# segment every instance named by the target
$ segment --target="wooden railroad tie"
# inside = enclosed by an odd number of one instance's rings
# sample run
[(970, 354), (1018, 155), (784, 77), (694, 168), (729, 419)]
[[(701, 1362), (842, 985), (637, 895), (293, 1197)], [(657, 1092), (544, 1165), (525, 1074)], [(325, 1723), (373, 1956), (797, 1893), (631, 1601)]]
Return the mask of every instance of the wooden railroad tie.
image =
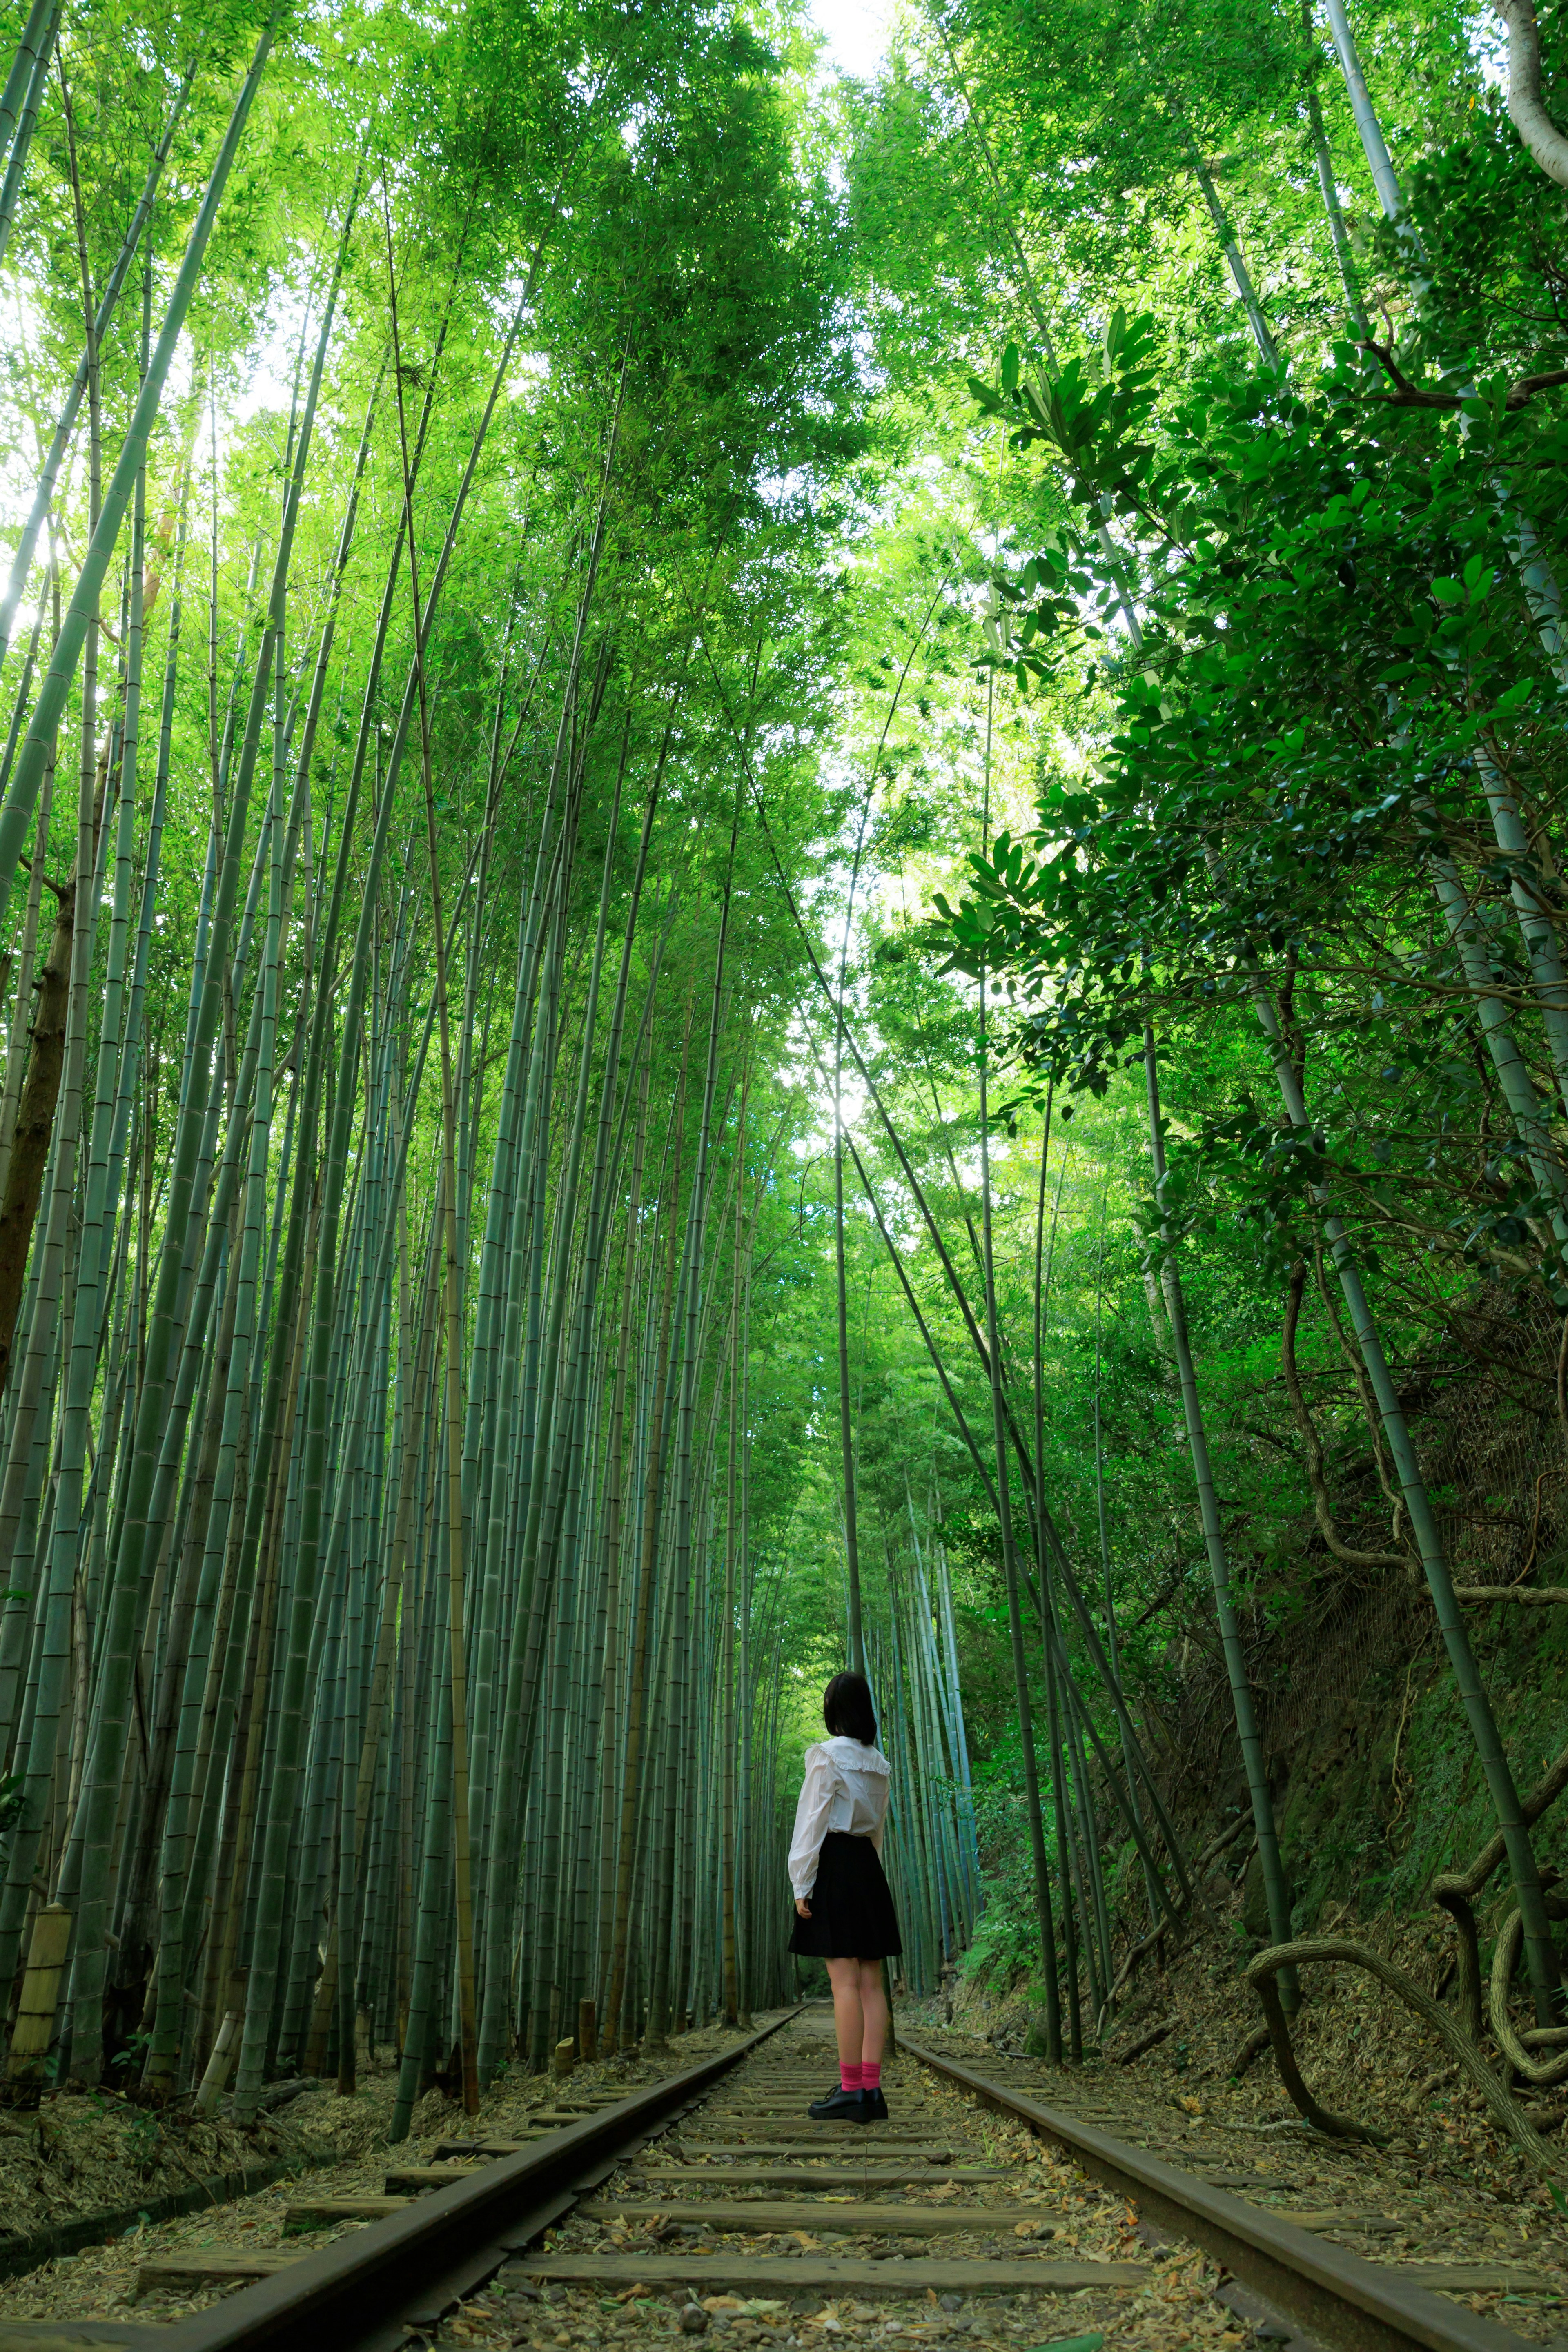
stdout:
[[(801, 2124), (817, 2130), (845, 2119), (811, 2117), (804, 2100), (788, 2105), (773, 2102), (709, 2107), (702, 2111), (711, 2122), (731, 2126), (765, 2123)], [(898, 2100), (889, 2119), (902, 2126), (936, 2124), (938, 2127), (951, 2128), (951, 2118), (920, 2103)], [(877, 2129), (881, 2126), (872, 2126), (858, 2127)]]
[(137, 2267), (135, 2291), (138, 2295), (163, 2288), (203, 2284), (247, 2282), (269, 2277), (306, 2257), (300, 2253), (267, 2249), (213, 2248), (176, 2251), (144, 2260)]
[(409, 2196), (448, 2186), (455, 2181), (469, 2178), (483, 2167), (472, 2164), (449, 2164), (390, 2168), (386, 2172), (384, 2182), (384, 2193), (388, 2196)]
[[(826, 2082), (828, 2068), (798, 2084), (755, 2084), (752, 2082), (723, 2083), (708, 2102), (708, 2110), (718, 2116), (728, 2107), (744, 2107), (748, 2112), (771, 2107), (796, 2112), (798, 2100), (813, 2100), (838, 2088), (836, 2082)], [(901, 2084), (880, 2084), (890, 2098), (897, 2098), (900, 2115), (936, 2115), (938, 2105), (919, 2091), (905, 2091)]]
[(924, 2296), (927, 2292), (964, 2294), (1071, 2293), (1096, 2288), (1135, 2288), (1148, 2284), (1152, 2273), (1147, 2264), (1127, 2262), (918, 2258), (881, 2261), (851, 2258), (744, 2256), (718, 2252), (708, 2254), (665, 2254), (633, 2257), (525, 2256), (521, 2264), (530, 2279), (597, 2285), (608, 2290), (640, 2284), (650, 2290), (703, 2284), (715, 2292), (729, 2286), (755, 2294), (766, 2290), (787, 2294), (855, 2290), (887, 2296)]
[[(1070, 2293), (1088, 2288), (1132, 2288), (1148, 2282), (1148, 2267), (1139, 2263), (984, 2258), (873, 2260), (824, 2256), (775, 2257), (714, 2252), (610, 2257), (524, 2254), (521, 2266), (531, 2279), (616, 2288), (642, 2284), (650, 2290), (696, 2284), (755, 2292), (773, 2287), (787, 2293), (855, 2290), (891, 2295)], [(135, 2294), (205, 2284), (238, 2284), (270, 2277), (302, 2257), (294, 2252), (269, 2249), (193, 2248), (150, 2257), (137, 2268)], [(1459, 2294), (1552, 2293), (1553, 2284), (1543, 2273), (1510, 2264), (1414, 2262), (1383, 2265), (1399, 2282), (1432, 2292)], [(887, 2209), (876, 2209), (882, 2226)]]
[(578, 2206), (575, 2212), (583, 2218), (605, 2221), (660, 2219), (679, 2223), (695, 2222), (719, 2233), (775, 2233), (795, 2230), (839, 2231), (853, 2234), (994, 2234), (1005, 2230), (1043, 2236), (1054, 2235), (1066, 2224), (1060, 2215), (1050, 2217), (1035, 2208), (846, 2203), (835, 2205), (752, 2200), (645, 2204), (595, 2198)]
[(804, 2146), (797, 2139), (773, 2138), (752, 2141), (716, 2141), (681, 2138), (682, 2153), (717, 2157), (778, 2158), (806, 2155), (814, 2147), (825, 2153), (830, 2146), (835, 2157), (842, 2158), (863, 2147), (868, 2163), (894, 2158), (922, 2161), (930, 2166), (950, 2162), (953, 2151), (948, 2139), (928, 2143), (871, 2137), (876, 2128), (845, 2126), (834, 2140), (808, 2142)]
[(939, 2187), (948, 2182), (994, 2181), (1007, 2177), (1003, 2167), (932, 2165), (916, 2162), (888, 2166), (815, 2166), (809, 2169), (784, 2165), (769, 2166), (739, 2165), (672, 2167), (636, 2164), (633, 2177), (639, 2182), (665, 2182), (693, 2187), (740, 2185), (774, 2187), (808, 2192), (874, 2186)]
[[(785, 2116), (741, 2117), (702, 2112), (681, 2130), (698, 2132), (717, 2143), (735, 2144), (754, 2137), (805, 2147), (864, 2139), (868, 2147), (888, 2144), (902, 2145), (920, 2137), (922, 2117), (896, 2116), (885, 2123), (861, 2124), (847, 2118), (818, 2119)], [(941, 2126), (944, 2144), (952, 2139), (951, 2127)]]
[(413, 2200), (404, 2195), (357, 2195), (337, 2196), (327, 2195), (292, 2200), (284, 2207), (283, 2233), (287, 2236), (346, 2221), (374, 2221), (405, 2210)]
[(1275, 2218), (1319, 2233), (1351, 2231), (1393, 2231), (1405, 2226), (1386, 2213), (1323, 2208), (1301, 2209), (1279, 2206), (1259, 2208)]

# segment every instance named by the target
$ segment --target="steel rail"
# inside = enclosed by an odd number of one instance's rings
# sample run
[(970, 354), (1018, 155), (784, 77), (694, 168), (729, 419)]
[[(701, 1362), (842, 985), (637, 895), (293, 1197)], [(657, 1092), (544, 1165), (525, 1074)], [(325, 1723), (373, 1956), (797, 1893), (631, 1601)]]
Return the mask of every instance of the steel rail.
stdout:
[(932, 2051), (900, 2029), (900, 2050), (972, 2093), (988, 2105), (1018, 2118), (1071, 2155), (1092, 2177), (1137, 2205), (1145, 2219), (1199, 2245), (1237, 2280), (1274, 2305), (1300, 2329), (1342, 2352), (1524, 2352), (1530, 2340), (1328, 2241), (1076, 2118)]
[(399, 2352), (434, 2333), (443, 2313), (479, 2286), (609, 2174), (626, 2154), (708, 2093), (715, 2083), (799, 2012), (789, 2009), (718, 2055), (656, 2084), (445, 2187), (418, 2197), (403, 2211), (364, 2225), (203, 2311), (170, 2324), (95, 2327), (91, 2322), (67, 2326), (69, 2342), (155, 2346), (159, 2352), (259, 2352), (271, 2346), (306, 2352)]

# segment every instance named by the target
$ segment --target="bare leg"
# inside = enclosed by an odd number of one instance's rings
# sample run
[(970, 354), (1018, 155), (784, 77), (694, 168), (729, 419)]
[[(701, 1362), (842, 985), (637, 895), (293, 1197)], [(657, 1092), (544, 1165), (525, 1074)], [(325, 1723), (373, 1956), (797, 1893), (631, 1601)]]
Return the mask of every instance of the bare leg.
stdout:
[[(833, 1994), (838, 2053), (841, 2065), (859, 2065), (866, 2028), (862, 2011), (862, 1969), (865, 1965), (851, 1958), (829, 1958), (826, 1961)], [(884, 2001), (883, 2015), (885, 2033), (886, 2009)]]
[[(889, 2013), (883, 1978), (883, 1965), (880, 1959), (857, 1961), (858, 2006), (863, 2023), (859, 2055), (861, 2063), (880, 2065), (887, 2035)], [(840, 2026), (839, 2044), (841, 2053), (844, 2047), (843, 2030)]]

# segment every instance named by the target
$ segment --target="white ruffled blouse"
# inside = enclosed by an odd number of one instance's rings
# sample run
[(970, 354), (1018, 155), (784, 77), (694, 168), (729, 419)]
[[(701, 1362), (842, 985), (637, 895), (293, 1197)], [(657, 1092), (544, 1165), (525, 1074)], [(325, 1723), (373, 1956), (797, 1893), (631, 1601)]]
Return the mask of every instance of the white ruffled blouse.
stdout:
[(879, 1856), (890, 1792), (890, 1765), (879, 1750), (848, 1736), (834, 1736), (810, 1747), (805, 1753), (804, 1777), (787, 1865), (795, 1899), (806, 1900), (815, 1885), (823, 1840), (830, 1832), (868, 1836)]

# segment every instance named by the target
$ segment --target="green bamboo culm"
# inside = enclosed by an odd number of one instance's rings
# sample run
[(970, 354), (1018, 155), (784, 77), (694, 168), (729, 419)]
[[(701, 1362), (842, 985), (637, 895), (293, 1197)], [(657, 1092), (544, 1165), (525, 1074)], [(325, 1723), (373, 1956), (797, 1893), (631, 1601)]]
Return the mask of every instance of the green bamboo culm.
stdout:
[(283, 0), (278, 2), (263, 28), (215, 157), (130, 423), (37, 697), (24, 742), (0, 814), (0, 923), (4, 919), (38, 793), (88, 634), (159, 415), (170, 369), (198, 283), (218, 213), (283, 14)]

